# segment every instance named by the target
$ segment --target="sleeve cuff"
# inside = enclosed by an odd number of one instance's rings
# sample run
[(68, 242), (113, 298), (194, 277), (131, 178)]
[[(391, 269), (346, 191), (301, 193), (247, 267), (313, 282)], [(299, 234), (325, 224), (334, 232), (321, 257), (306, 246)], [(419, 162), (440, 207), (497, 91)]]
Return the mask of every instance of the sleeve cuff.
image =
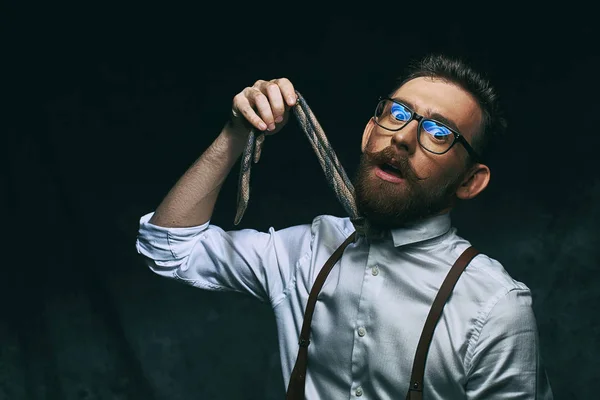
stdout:
[(197, 237), (209, 227), (210, 221), (198, 226), (168, 228), (155, 225), (148, 222), (155, 212), (152, 212), (145, 215), (140, 218), (139, 227), (136, 243), (137, 252), (143, 255), (159, 261), (175, 260), (183, 258), (189, 255), (196, 241)]

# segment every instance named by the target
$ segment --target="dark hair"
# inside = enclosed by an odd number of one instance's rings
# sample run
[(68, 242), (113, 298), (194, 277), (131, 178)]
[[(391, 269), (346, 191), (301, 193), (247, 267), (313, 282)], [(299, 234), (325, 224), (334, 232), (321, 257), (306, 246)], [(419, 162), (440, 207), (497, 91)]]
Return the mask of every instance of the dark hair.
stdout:
[(458, 86), (472, 95), (481, 107), (483, 117), (481, 129), (471, 140), (471, 144), (480, 157), (485, 160), (492, 143), (496, 141), (498, 137), (504, 134), (507, 124), (500, 107), (497, 93), (488, 80), (480, 73), (476, 71), (463, 60), (439, 54), (432, 54), (421, 59), (410, 63), (404, 78), (395, 90), (410, 80), (420, 77), (438, 78)]

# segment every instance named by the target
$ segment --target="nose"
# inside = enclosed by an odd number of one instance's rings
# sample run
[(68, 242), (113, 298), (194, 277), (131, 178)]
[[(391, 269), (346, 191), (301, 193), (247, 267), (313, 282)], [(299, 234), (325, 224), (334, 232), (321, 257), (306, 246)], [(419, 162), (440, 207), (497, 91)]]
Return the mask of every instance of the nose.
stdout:
[(392, 146), (396, 147), (398, 151), (405, 152), (409, 154), (413, 154), (418, 146), (417, 132), (419, 124), (418, 120), (412, 120), (405, 126), (401, 130), (394, 132), (391, 138), (391, 142)]

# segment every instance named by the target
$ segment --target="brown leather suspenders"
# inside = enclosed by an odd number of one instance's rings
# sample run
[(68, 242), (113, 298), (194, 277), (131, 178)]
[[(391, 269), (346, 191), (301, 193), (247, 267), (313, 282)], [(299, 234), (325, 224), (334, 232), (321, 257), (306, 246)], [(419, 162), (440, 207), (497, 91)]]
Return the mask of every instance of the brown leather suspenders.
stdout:
[(431, 341), (435, 327), (441, 315), (444, 306), (461, 274), (469, 263), (479, 252), (475, 248), (471, 246), (462, 253), (449, 271), (440, 288), (433, 302), (422, 331), (418, 344), (413, 364), (409, 389), (406, 400), (420, 400), (424, 397), (422, 396), (425, 365), (427, 354)]
[[(418, 344), (413, 364), (409, 388), (406, 398), (408, 400), (422, 400), (423, 382), (426, 358), (435, 327), (441, 315), (444, 306), (461, 274), (469, 263), (479, 252), (474, 247), (468, 247), (457, 260), (445, 278), (433, 302), (422, 331)], [(312, 318), (317, 297), (330, 271), (342, 255), (344, 250), (354, 239), (356, 232), (354, 232), (337, 248), (327, 261), (319, 273), (310, 292), (305, 312), (299, 340), (299, 349), (297, 359), (291, 375), (285, 400), (305, 400), (305, 380), (307, 367), (309, 338)]]

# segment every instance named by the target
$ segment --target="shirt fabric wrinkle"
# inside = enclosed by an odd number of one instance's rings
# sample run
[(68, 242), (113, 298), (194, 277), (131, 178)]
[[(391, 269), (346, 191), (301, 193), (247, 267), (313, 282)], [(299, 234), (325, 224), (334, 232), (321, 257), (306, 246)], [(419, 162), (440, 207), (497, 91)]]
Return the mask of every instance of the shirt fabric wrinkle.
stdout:
[(482, 330), (489, 315), (496, 304), (505, 296), (510, 292), (510, 290), (502, 289), (492, 297), (489, 302), (480, 310), (474, 324), (474, 334), (470, 338), (468, 343), (467, 352), (465, 359), (465, 371), (469, 374), (472, 366), (471, 364), (473, 355)]

